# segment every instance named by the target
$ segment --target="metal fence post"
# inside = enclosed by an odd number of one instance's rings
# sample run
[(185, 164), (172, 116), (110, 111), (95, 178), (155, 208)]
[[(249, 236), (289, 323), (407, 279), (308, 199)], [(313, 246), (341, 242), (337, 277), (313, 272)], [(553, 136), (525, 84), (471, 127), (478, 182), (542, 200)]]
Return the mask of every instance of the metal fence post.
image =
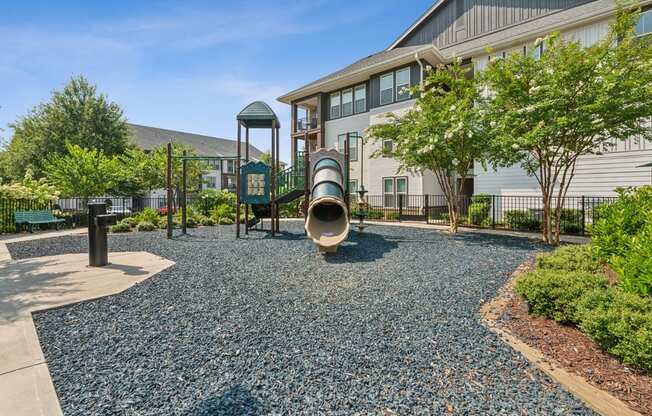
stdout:
[(495, 228), (496, 226), (496, 212), (495, 199), (495, 195), (493, 195), (491, 196), (492, 200), (492, 228)]
[(398, 220), (400, 223), (403, 212), (403, 194), (398, 194), (399, 211), (399, 215)]
[(583, 195), (581, 199), (581, 211), (582, 215), (581, 220), (582, 221), (581, 228), (581, 234), (584, 235), (585, 235), (585, 225), (586, 221), (585, 206), (585, 196)]
[(427, 225), (429, 222), (429, 195), (426, 194), (424, 197), (424, 201), (425, 221)]

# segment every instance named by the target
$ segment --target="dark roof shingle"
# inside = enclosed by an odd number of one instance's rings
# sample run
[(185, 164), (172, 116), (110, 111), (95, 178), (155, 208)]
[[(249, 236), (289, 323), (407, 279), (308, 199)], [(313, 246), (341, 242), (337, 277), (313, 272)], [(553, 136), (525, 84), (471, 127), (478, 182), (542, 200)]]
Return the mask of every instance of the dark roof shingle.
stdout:
[[(151, 150), (166, 144), (171, 141), (185, 144), (193, 148), (197, 155), (202, 156), (225, 156), (229, 157), (236, 156), (237, 150), (237, 142), (233, 140), (164, 129), (133, 124), (129, 123), (129, 127), (132, 132), (132, 139), (135, 145), (144, 150)], [(259, 149), (250, 144), (249, 146), (250, 158), (259, 159), (262, 153)], [(242, 148), (243, 157), (245, 153), (245, 145), (243, 139)]]

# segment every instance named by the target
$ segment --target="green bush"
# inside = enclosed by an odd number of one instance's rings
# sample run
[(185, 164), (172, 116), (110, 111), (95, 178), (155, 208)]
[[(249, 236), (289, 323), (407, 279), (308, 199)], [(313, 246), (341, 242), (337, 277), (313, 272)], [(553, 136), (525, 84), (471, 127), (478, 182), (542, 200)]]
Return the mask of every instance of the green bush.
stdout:
[(580, 329), (599, 344), (605, 350), (621, 358), (625, 363), (652, 372), (652, 302), (648, 299), (613, 288), (606, 290), (596, 290), (588, 293), (578, 302), (577, 309)]
[(370, 210), (369, 209), (367, 218), (371, 220), (376, 220), (383, 219), (384, 216), (382, 211), (376, 210)]
[(136, 226), (136, 230), (140, 232), (149, 232), (154, 231), (157, 229), (157, 225), (151, 222), (143, 221)]
[(589, 245), (570, 245), (561, 247), (551, 253), (542, 254), (537, 257), (537, 268), (543, 270), (573, 271), (600, 274), (603, 270), (603, 263), (597, 255), (593, 251)]
[(476, 194), (471, 199), (471, 204), (468, 210), (468, 223), (475, 225), (481, 225), (487, 221), (488, 219), (491, 206), (491, 196), (484, 194)]
[(385, 219), (389, 221), (399, 221), (400, 219), (400, 214), (397, 212), (387, 212), (385, 215)]
[(652, 214), (652, 186), (647, 186), (634, 189), (629, 188), (625, 189), (621, 188), (617, 190), (619, 196), (615, 203), (602, 205), (597, 211), (597, 216), (591, 229), (592, 239), (596, 251), (603, 259), (610, 259), (615, 256), (622, 256), (627, 253), (633, 237), (644, 227)]
[(536, 218), (534, 218), (530, 212), (525, 210), (508, 210), (504, 212), (504, 222), (507, 228), (516, 230), (531, 231), (540, 231), (542, 224), (540, 220)]
[(228, 217), (223, 217), (219, 219), (218, 223), (221, 225), (232, 225), (234, 224), (234, 220)]
[(449, 214), (446, 210), (446, 212), (439, 212), (435, 211), (430, 213), (430, 219), (435, 220), (437, 220), (447, 222), (449, 221)]
[(213, 218), (209, 217), (202, 217), (200, 221), (200, 224), (203, 226), (214, 226), (216, 225), (216, 221)]
[(186, 224), (187, 228), (197, 228), (198, 224), (194, 217), (188, 217), (186, 220)]
[(137, 214), (133, 217), (138, 223), (147, 222), (152, 224), (158, 226), (162, 218), (159, 213), (155, 210), (151, 208), (145, 208), (144, 210)]
[(136, 227), (139, 222), (139, 220), (133, 217), (126, 217), (120, 221), (120, 223), (127, 224), (132, 228)]
[(538, 270), (529, 273), (517, 282), (515, 291), (527, 300), (531, 313), (547, 317), (561, 323), (577, 323), (577, 302), (584, 293), (595, 289), (606, 288), (609, 283), (604, 276), (583, 272), (565, 272), (561, 273), (557, 270)]
[(562, 234), (580, 234), (584, 228), (582, 226), (584, 219), (582, 211), (578, 209), (562, 209), (560, 217), (560, 230)]
[(236, 194), (224, 189), (220, 191), (213, 189), (207, 189), (200, 192), (195, 201), (194, 204), (199, 213), (206, 216), (210, 215), (211, 211), (221, 205), (227, 205), (234, 208), (236, 204)]
[(646, 186), (633, 189), (618, 189), (619, 197), (617, 201), (611, 204), (601, 206), (598, 210), (598, 217), (592, 228), (593, 246), (596, 254), (605, 259), (620, 276), (623, 290), (632, 293), (648, 296), (652, 296), (652, 220), (652, 187)]
[(132, 227), (127, 223), (121, 221), (121, 222), (118, 223), (110, 227), (110, 229), (109, 229), (111, 233), (125, 233), (130, 232), (132, 231)]
[(234, 221), (235, 219), (235, 208), (226, 204), (222, 204), (217, 206), (210, 211), (210, 217), (214, 219), (218, 224), (222, 218), (228, 218)]

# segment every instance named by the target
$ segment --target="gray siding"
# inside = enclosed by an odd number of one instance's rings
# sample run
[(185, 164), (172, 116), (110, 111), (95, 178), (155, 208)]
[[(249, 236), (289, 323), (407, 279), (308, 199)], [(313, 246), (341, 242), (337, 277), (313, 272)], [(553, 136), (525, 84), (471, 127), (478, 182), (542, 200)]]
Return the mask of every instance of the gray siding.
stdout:
[(421, 45), (431, 43), (440, 48), (516, 24), (593, 1), (593, 0), (453, 0), (439, 0), (446, 2), (431, 16), (414, 29), (397, 47)]
[[(377, 74), (371, 77), (369, 81), (369, 100), (368, 104), (370, 109), (380, 107), (380, 76), (391, 71), (386, 71), (381, 74)], [(419, 84), (420, 80), (420, 67), (418, 63), (415, 62), (410, 65), (410, 76), (411, 86), (415, 86)], [(400, 69), (406, 66), (402, 66), (393, 70)]]

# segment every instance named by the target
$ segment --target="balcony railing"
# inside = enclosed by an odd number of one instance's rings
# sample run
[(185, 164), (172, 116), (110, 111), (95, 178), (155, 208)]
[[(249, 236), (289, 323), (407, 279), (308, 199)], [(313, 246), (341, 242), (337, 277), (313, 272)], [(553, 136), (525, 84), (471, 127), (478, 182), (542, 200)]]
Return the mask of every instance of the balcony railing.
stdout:
[(297, 120), (297, 131), (303, 131), (315, 129), (318, 127), (318, 120), (315, 116), (315, 118), (302, 118)]

